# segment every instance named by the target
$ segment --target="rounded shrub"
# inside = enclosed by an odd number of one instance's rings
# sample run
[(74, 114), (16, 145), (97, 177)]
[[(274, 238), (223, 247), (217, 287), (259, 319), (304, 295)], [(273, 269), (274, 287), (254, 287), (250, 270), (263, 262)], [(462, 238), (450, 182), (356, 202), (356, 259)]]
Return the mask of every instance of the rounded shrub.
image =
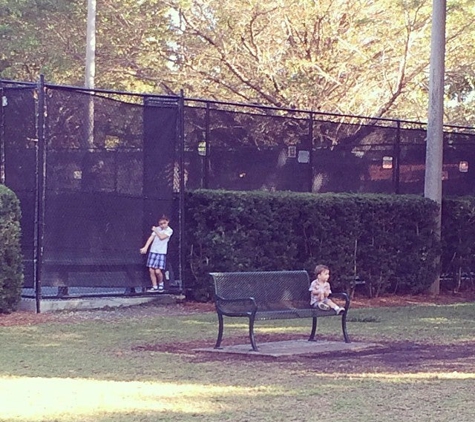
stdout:
[(20, 205), (16, 196), (11, 190), (0, 184), (0, 313), (9, 313), (16, 310), (21, 298), (21, 291), (23, 282), (22, 263), (22, 258), (20, 244)]

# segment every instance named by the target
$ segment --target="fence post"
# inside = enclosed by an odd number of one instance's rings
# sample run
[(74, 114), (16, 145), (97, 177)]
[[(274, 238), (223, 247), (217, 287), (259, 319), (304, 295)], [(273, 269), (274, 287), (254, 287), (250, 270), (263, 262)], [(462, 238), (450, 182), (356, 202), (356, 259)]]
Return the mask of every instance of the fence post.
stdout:
[(185, 256), (184, 252), (185, 236), (185, 209), (184, 205), (185, 197), (185, 161), (184, 157), (185, 151), (185, 140), (184, 133), (185, 129), (184, 120), (184, 94), (183, 89), (180, 92), (178, 107), (178, 136), (179, 144), (178, 148), (179, 152), (179, 168), (180, 166), (179, 175), (179, 269), (178, 273), (182, 288), (184, 291), (184, 270)]
[(401, 123), (398, 119), (397, 123), (396, 140), (394, 147), (394, 151), (395, 165), (393, 171), (394, 189), (396, 194), (400, 194), (400, 154), (401, 150), (400, 146), (401, 140)]
[(313, 166), (314, 144), (313, 139), (313, 119), (314, 115), (311, 111), (309, 114), (309, 146), (308, 144), (309, 150), (309, 193), (313, 192), (313, 173), (314, 175)]
[(41, 308), (42, 286), (42, 275), (44, 228), (45, 183), (46, 171), (45, 138), (45, 86), (44, 75), (41, 75), (37, 85), (38, 95), (36, 122), (37, 139), (36, 148), (37, 152), (36, 161), (36, 177), (35, 220), (34, 224), (35, 228), (34, 251), (34, 278), (36, 306), (36, 312), (40, 314)]
[(209, 153), (210, 147), (209, 149), (210, 127), (210, 103), (206, 102), (205, 126), (205, 155), (203, 158), (202, 174), (203, 180), (202, 186), (205, 190), (209, 188)]
[(0, 87), (0, 156), (1, 160), (0, 165), (0, 184), (5, 184), (5, 126), (4, 107), (6, 107), (6, 96), (4, 97), (3, 87)]

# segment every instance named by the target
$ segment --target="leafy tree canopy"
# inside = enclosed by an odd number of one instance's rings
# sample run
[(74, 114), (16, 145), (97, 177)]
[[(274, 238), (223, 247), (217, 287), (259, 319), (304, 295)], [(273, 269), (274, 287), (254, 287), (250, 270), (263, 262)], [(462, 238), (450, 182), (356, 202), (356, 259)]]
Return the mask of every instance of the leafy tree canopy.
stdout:
[[(427, 120), (428, 80), (432, 0), (235, 0), (228, 2), (213, 0), (99, 0), (97, 7), (96, 86), (142, 92), (175, 93), (183, 88), (187, 96), (255, 103), (339, 113), (421, 120)], [(0, 77), (34, 81), (43, 72), (49, 82), (84, 85), (87, 1), (74, 0), (0, 0)], [(471, 65), (475, 54), (470, 47), (475, 39), (475, 10), (471, 0), (448, 0), (446, 64), (446, 123), (473, 125), (475, 120), (475, 73)]]

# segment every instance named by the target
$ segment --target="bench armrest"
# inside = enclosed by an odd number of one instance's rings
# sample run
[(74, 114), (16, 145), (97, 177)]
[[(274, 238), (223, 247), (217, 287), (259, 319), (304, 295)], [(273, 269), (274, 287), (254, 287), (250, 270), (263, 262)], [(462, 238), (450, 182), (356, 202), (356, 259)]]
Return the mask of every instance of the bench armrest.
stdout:
[(228, 299), (215, 295), (215, 304), (217, 312), (224, 315), (229, 316), (249, 316), (257, 311), (257, 305), (254, 297), (240, 298)]
[(346, 311), (348, 311), (350, 304), (350, 299), (347, 293), (342, 292), (340, 293), (333, 293), (329, 295), (329, 298), (338, 298), (344, 300), (345, 300), (345, 305), (344, 307)]

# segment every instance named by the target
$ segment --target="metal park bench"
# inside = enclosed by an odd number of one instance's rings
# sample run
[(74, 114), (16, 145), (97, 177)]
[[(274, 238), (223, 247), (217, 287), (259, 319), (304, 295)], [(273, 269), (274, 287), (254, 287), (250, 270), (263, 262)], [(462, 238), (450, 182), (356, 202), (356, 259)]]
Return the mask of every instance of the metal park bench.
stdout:
[(258, 351), (254, 335), (254, 324), (256, 320), (307, 318), (312, 318), (312, 327), (308, 341), (315, 341), (318, 317), (337, 316), (341, 318), (342, 330), (345, 342), (350, 343), (346, 328), (346, 318), (350, 303), (349, 296), (345, 293), (333, 293), (330, 297), (343, 299), (345, 311), (338, 315), (332, 310), (325, 311), (310, 306), (309, 277), (307, 271), (268, 271), (264, 272), (235, 272), (209, 273), (214, 281), (216, 310), (218, 315), (219, 329), (215, 348), (221, 348), (224, 326), (224, 317), (249, 317), (249, 336), (253, 351)]

